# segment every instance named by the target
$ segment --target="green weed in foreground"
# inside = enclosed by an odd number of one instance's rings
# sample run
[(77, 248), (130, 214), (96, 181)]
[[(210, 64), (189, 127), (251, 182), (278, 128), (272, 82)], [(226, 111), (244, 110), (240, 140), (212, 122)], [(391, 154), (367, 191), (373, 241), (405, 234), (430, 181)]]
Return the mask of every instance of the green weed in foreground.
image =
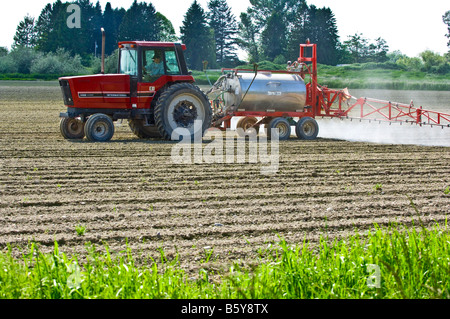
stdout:
[(87, 246), (88, 258), (84, 265), (79, 265), (76, 257), (70, 258), (60, 252), (56, 242), (52, 254), (42, 254), (34, 243), (20, 261), (13, 258), (11, 248), (5, 253), (0, 253), (0, 298), (43, 298), (47, 299), (90, 298), (204, 298), (258, 298), (274, 299), (293, 298), (450, 298), (450, 236), (445, 222), (444, 227), (436, 226), (433, 230), (421, 229), (407, 229), (396, 224), (384, 229), (377, 226), (365, 236), (356, 234), (344, 240), (330, 242), (323, 236), (315, 250), (306, 243), (292, 246), (283, 241), (260, 252), (261, 264), (252, 271), (245, 270), (235, 265), (215, 283), (210, 280), (210, 273), (204, 269), (200, 270), (197, 281), (189, 279), (176, 260), (168, 262), (161, 249), (161, 263), (149, 260), (148, 266), (136, 266), (129, 249), (113, 259), (106, 245), (103, 253), (96, 252), (94, 246)]

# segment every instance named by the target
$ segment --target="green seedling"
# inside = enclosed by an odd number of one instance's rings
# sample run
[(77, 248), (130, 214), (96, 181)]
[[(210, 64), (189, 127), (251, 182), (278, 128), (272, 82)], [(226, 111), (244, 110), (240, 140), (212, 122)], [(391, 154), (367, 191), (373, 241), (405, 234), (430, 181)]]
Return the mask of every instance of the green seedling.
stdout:
[(382, 191), (382, 184), (378, 183), (372, 188), (376, 191)]
[(80, 224), (81, 225), (77, 225), (75, 228), (76, 231), (79, 236), (83, 236), (84, 235), (86, 231), (86, 227)]
[(210, 260), (214, 251), (214, 249), (212, 248), (205, 248), (204, 251), (204, 258), (202, 259), (202, 263), (208, 263)]

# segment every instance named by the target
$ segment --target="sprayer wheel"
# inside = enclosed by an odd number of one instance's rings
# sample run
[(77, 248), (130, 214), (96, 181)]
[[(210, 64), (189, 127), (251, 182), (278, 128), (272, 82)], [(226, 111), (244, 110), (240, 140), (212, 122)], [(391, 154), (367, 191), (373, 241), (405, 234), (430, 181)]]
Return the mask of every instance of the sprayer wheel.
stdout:
[(299, 139), (312, 140), (316, 139), (318, 135), (319, 129), (318, 123), (313, 118), (309, 117), (300, 118), (296, 125), (296, 134)]
[(74, 118), (61, 118), (60, 125), (60, 131), (62, 136), (66, 139), (81, 139), (85, 136), (84, 129), (84, 124), (81, 120)]
[(279, 140), (288, 140), (291, 134), (291, 125), (288, 120), (282, 117), (278, 117), (273, 119), (272, 119), (266, 127), (267, 127), (267, 138), (270, 139), (271, 137), (271, 129), (278, 129), (278, 136)]
[(236, 128), (240, 128), (243, 130), (237, 130), (238, 135), (242, 137), (246, 134), (248, 135), (251, 131), (251, 128), (254, 128), (256, 130), (256, 134), (258, 134), (259, 130), (259, 124), (258, 126), (254, 126), (254, 124), (258, 121), (255, 117), (249, 116), (241, 118), (238, 122), (237, 121)]

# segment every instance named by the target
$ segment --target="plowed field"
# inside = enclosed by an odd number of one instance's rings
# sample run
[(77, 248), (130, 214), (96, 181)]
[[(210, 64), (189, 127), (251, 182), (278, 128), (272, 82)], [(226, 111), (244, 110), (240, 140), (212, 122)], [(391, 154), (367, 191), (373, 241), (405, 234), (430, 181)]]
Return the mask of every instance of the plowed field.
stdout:
[[(0, 248), (5, 249), (8, 244), (24, 248), (29, 241), (36, 241), (49, 251), (57, 240), (61, 251), (85, 255), (85, 243), (91, 242), (99, 246), (105, 240), (113, 252), (122, 251), (128, 245), (136, 255), (159, 256), (158, 248), (163, 248), (170, 259), (178, 252), (181, 264), (194, 270), (213, 251), (210, 257), (211, 266), (241, 260), (243, 264), (257, 262), (258, 250), (281, 237), (292, 243), (299, 243), (305, 240), (315, 243), (321, 234), (328, 234), (330, 238), (345, 236), (357, 230), (362, 233), (373, 227), (373, 223), (384, 225), (395, 221), (408, 224), (419, 217), (428, 226), (443, 222), (450, 211), (450, 195), (444, 191), (450, 184), (450, 147), (378, 144), (322, 139), (311, 141), (290, 140), (280, 143), (279, 171), (274, 175), (260, 174), (261, 164), (173, 164), (170, 155), (174, 143), (155, 140), (140, 140), (131, 133), (126, 122), (116, 122), (116, 132), (110, 143), (96, 143), (63, 140), (59, 132), (59, 112), (63, 110), (61, 92), (57, 86), (0, 86)], [(76, 225), (83, 225), (86, 230), (84, 235), (77, 235)]]

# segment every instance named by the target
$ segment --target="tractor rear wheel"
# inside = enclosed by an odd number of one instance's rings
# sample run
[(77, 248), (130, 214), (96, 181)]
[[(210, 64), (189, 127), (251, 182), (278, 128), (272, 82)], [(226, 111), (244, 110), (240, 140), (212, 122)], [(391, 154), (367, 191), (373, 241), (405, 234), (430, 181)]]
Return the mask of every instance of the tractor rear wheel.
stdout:
[(60, 123), (60, 131), (62, 135), (65, 139), (81, 139), (85, 136), (84, 129), (84, 124), (81, 120), (74, 118), (61, 118)]
[(316, 139), (317, 136), (319, 131), (319, 127), (317, 122), (313, 118), (309, 117), (300, 118), (296, 125), (296, 134), (298, 138), (308, 140), (312, 140)]
[(278, 133), (277, 133), (279, 140), (288, 140), (291, 134), (291, 126), (289, 122), (289, 121), (282, 117), (278, 117), (273, 119), (272, 119), (266, 127), (267, 127), (267, 132), (266, 130), (267, 138), (270, 139), (271, 137), (271, 129), (278, 129)]
[(142, 139), (153, 138), (161, 138), (161, 134), (159, 131), (157, 126), (146, 126), (144, 125), (145, 121), (144, 120), (132, 119), (133, 120), (128, 120), (128, 123), (131, 130), (136, 136)]
[(259, 130), (259, 126), (254, 126), (255, 122), (256, 124), (258, 120), (255, 117), (250, 116), (244, 117), (239, 120), (236, 125), (236, 128), (240, 128), (243, 130), (244, 134), (242, 136), (242, 132), (241, 130), (237, 130), (238, 135), (242, 137), (243, 136), (244, 136), (246, 132), (248, 134), (250, 129), (253, 128), (256, 130), (256, 134), (258, 134)]
[(101, 113), (96, 113), (98, 114), (91, 115), (86, 122), (84, 130), (86, 137), (89, 141), (100, 142), (104, 142), (109, 141), (112, 137), (114, 133), (114, 125), (112, 119), (108, 116)]
[[(204, 132), (211, 126), (212, 111), (207, 97), (199, 88), (192, 84), (188, 83), (179, 83), (171, 86), (161, 94), (155, 106), (155, 121), (161, 135), (165, 140), (172, 140), (172, 133), (179, 128), (187, 129), (192, 139), (196, 135), (203, 136)], [(196, 121), (201, 121), (201, 125), (194, 125)]]

